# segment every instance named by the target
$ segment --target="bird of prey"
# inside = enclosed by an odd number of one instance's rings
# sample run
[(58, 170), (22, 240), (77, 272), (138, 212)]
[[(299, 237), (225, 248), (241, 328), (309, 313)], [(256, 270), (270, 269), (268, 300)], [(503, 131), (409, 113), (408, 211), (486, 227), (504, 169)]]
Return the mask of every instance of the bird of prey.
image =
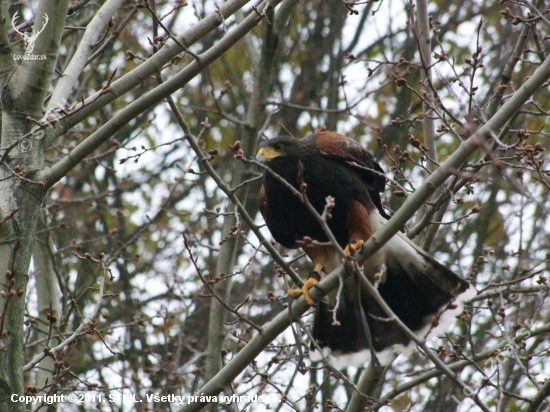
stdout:
[[(324, 274), (328, 274), (342, 264), (342, 257), (330, 243), (325, 230), (300, 199), (282, 182), (281, 178), (299, 191), (304, 191), (308, 202), (321, 214), (325, 207), (328, 195), (335, 199), (327, 224), (338, 244), (349, 255), (353, 255), (389, 218), (383, 209), (380, 194), (384, 189), (386, 181), (383, 171), (371, 154), (351, 138), (332, 132), (321, 130), (302, 139), (285, 136), (276, 137), (261, 144), (256, 158), (278, 176), (266, 172), (258, 199), (260, 211), (274, 239), (286, 248), (302, 248), (315, 266), (301, 290), (290, 290), (291, 294), (303, 294), (310, 306), (315, 304), (308, 291)], [(378, 281), (378, 291), (395, 314), (421, 339), (427, 339), (440, 333), (463, 309), (463, 302), (477, 295), (476, 289), (414, 244), (403, 233), (398, 233), (362, 265), (364, 273), (371, 280), (381, 268), (386, 267), (384, 276)], [(328, 303), (320, 302), (317, 306), (312, 335), (315, 340), (311, 345), (310, 356), (311, 360), (327, 359), (330, 364), (339, 369), (349, 366), (360, 366), (370, 361), (374, 352), (381, 364), (387, 364), (394, 353), (408, 353), (414, 348), (414, 344), (395, 323), (387, 319), (387, 315), (354, 276), (348, 276), (344, 282), (336, 312), (337, 323), (332, 321), (337, 291), (330, 292)]]

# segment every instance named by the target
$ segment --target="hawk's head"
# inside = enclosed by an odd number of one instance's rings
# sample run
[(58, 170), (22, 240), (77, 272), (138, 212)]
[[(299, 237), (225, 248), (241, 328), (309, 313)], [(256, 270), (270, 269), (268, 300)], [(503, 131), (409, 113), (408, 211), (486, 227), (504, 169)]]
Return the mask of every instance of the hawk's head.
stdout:
[(276, 158), (286, 156), (299, 155), (299, 140), (289, 136), (280, 136), (269, 140), (261, 144), (256, 157), (257, 161), (265, 164)]

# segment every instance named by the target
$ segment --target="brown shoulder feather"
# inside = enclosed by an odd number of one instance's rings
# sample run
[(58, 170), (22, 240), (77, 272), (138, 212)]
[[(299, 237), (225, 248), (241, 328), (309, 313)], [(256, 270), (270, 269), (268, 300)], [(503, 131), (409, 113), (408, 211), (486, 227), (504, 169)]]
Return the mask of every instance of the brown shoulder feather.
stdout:
[[(362, 171), (366, 179), (365, 183), (374, 190), (380, 192), (384, 191), (386, 180), (384, 176), (384, 172), (374, 158), (361, 144), (350, 138), (334, 132), (323, 131), (316, 134), (316, 142), (321, 154), (326, 157), (347, 163), (351, 167)], [(370, 173), (368, 169), (372, 170)]]

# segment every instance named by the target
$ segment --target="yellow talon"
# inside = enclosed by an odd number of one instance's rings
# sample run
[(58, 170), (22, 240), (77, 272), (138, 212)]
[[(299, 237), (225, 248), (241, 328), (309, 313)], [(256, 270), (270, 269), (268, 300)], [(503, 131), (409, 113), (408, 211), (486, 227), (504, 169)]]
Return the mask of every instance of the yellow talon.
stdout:
[[(311, 296), (308, 290), (315, 286), (318, 282), (317, 278), (320, 278), (320, 273), (322, 269), (322, 264), (316, 264), (314, 270), (310, 275), (306, 281), (301, 289), (292, 289), (288, 290), (288, 294), (292, 296), (296, 296), (303, 295), (306, 301), (310, 306), (314, 305), (315, 301)], [(328, 300), (328, 297), (324, 296), (322, 300)]]
[(318, 282), (315, 278), (311, 277), (306, 280), (306, 281), (303, 286), (302, 289), (292, 289), (288, 291), (288, 294), (294, 296), (298, 296), (303, 294), (304, 297), (307, 303), (311, 306), (315, 303), (309, 292), (309, 289), (315, 286)]
[(364, 242), (363, 240), (359, 240), (357, 241), (351, 242), (345, 247), (344, 252), (347, 256), (353, 256), (357, 250), (358, 250), (363, 246)]

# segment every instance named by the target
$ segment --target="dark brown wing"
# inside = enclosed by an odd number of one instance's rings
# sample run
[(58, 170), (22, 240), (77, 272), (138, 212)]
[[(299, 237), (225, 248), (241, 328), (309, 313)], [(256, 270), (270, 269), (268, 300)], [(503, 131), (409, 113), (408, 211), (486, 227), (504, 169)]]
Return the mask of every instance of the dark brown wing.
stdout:
[(380, 197), (380, 193), (384, 191), (386, 182), (383, 169), (379, 165), (371, 154), (362, 146), (357, 142), (350, 138), (333, 132), (322, 131), (317, 133), (315, 140), (320, 152), (323, 156), (337, 161), (344, 162), (350, 167), (356, 170), (367, 187), (372, 200), (379, 211), (384, 217), (389, 218), (383, 209)]

